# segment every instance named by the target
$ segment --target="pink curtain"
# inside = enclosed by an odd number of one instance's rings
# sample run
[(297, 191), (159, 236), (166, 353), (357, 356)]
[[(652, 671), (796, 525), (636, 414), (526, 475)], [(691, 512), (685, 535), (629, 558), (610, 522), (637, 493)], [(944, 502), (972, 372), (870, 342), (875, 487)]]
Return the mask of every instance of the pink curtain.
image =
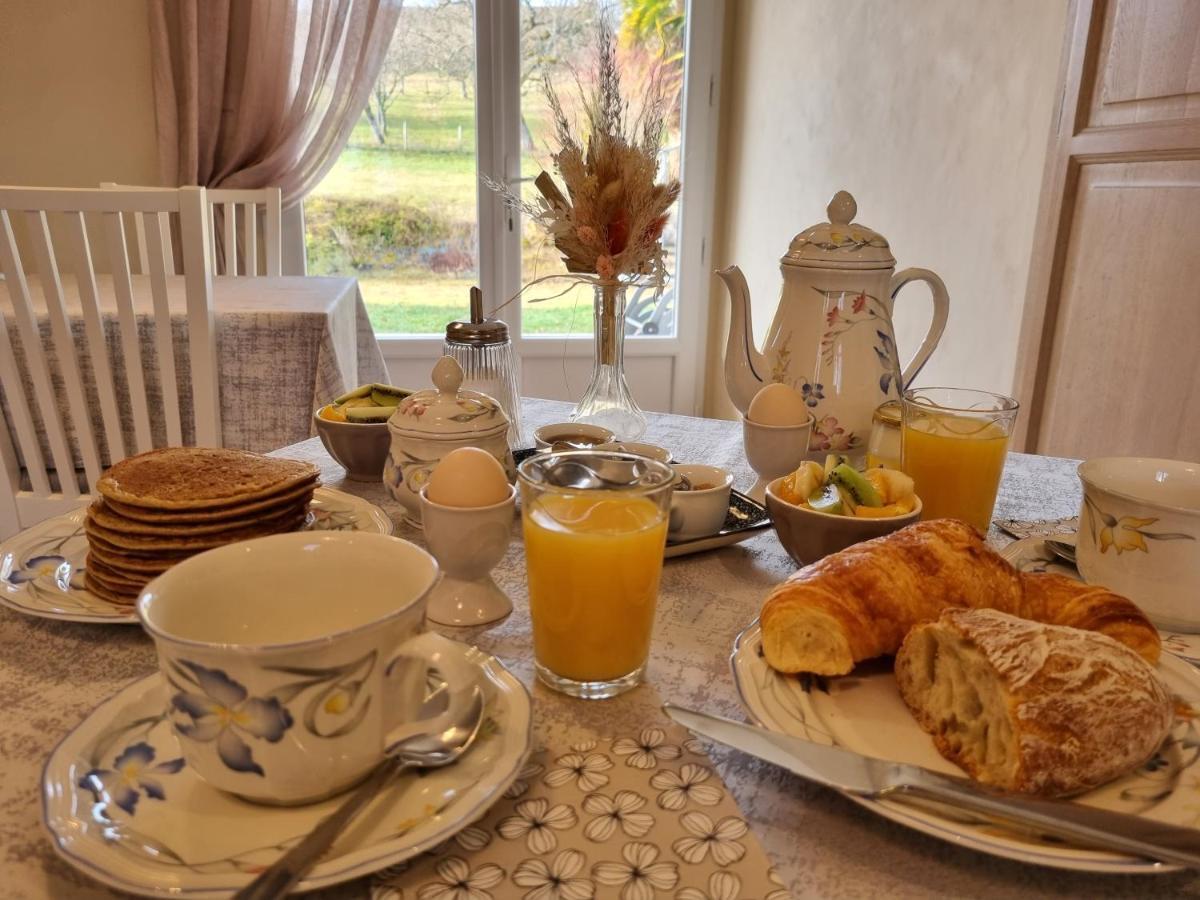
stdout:
[(367, 100), (391, 39), (403, 0), (150, 0), (150, 23), (157, 132), (163, 178), (167, 184), (233, 188), (281, 187), (285, 209), (302, 200), (335, 162)]

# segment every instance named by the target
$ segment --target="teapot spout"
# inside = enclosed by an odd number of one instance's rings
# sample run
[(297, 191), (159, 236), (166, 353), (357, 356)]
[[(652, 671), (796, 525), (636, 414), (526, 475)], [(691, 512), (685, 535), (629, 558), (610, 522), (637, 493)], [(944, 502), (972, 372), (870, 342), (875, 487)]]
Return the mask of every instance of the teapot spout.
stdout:
[(757, 349), (753, 338), (750, 299), (748, 285), (742, 272), (736, 265), (715, 271), (729, 290), (732, 309), (724, 365), (727, 391), (734, 405), (744, 415), (755, 395), (766, 381), (760, 373), (766, 373), (766, 359)]

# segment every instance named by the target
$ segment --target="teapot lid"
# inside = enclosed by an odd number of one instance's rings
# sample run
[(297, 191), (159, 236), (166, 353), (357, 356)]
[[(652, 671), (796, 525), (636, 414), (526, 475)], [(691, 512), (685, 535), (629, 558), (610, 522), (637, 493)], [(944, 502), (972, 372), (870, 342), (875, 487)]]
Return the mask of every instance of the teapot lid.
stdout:
[(464, 377), (463, 369), (456, 359), (450, 356), (444, 356), (433, 366), (432, 379), (435, 387), (414, 393), (403, 399), (389, 421), (390, 430), (425, 436), (482, 434), (507, 428), (509, 423), (505, 412), (495, 399), (485, 394), (461, 388)]
[(881, 235), (864, 225), (852, 223), (857, 211), (857, 205), (850, 192), (837, 191), (827, 208), (828, 221), (813, 226), (796, 235), (780, 263), (784, 265), (828, 268), (869, 269), (892, 268), (896, 262), (890, 251), (888, 241)]

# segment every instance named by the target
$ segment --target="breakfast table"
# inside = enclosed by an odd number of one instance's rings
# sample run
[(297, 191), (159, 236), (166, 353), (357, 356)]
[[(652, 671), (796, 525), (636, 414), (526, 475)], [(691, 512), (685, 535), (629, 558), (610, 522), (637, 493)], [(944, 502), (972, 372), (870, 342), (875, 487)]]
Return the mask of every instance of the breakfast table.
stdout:
[[(704, 747), (778, 874), (794, 897), (1024, 897), (1042, 895), (1093, 897), (1200, 896), (1200, 877), (1190, 873), (1149, 876), (1102, 876), (1048, 869), (994, 858), (910, 831), (868, 812), (842, 796), (738, 752), (707, 742)], [(542, 687), (534, 678), (525, 570), (519, 522), (514, 523), (509, 549), (493, 575), (514, 602), (514, 613), (497, 625), (475, 629), (437, 629), (499, 657), (533, 693), (535, 739), (550, 744), (597, 740), (651, 726), (668, 727), (660, 706), (666, 701), (745, 721), (727, 662), (735, 636), (755, 617), (768, 590), (796, 569), (770, 529), (738, 545), (665, 561), (646, 684), (607, 702), (575, 700)], [(127, 683), (156, 669), (153, 645), (139, 628), (69, 624), (29, 618), (2, 608), (0, 620), (0, 894), (15, 898), (113, 896), (57, 857), (40, 823), (39, 772), (48, 753), (95, 705)], [(1075, 515), (1080, 500), (1074, 461), (1013, 453), (1008, 458), (995, 515), (996, 519), (1041, 520)], [(743, 491), (752, 483), (737, 422), (651, 414), (645, 439), (672, 450), (681, 461), (697, 460), (730, 468)], [(350, 482), (314, 438), (277, 450), (275, 454), (317, 463), (324, 483), (380, 505), (395, 522), (395, 535), (422, 544), (421, 532), (401, 523), (401, 509), (379, 483)], [(521, 414), (528, 429), (567, 418), (568, 404), (526, 399)], [(320, 893), (330, 897), (368, 897), (370, 880), (362, 879)], [(989, 540), (997, 548), (1011, 540), (993, 527)], [(494, 897), (516, 896), (513, 887), (499, 887)]]
[[(213, 277), (213, 306), (216, 319), (222, 441), (224, 447), (266, 452), (313, 435), (310, 411), (359, 384), (386, 381), (386, 368), (355, 279), (343, 277), (219, 277)], [(134, 446), (133, 424), (120, 345), (117, 339), (116, 302), (111, 279), (100, 278), (97, 283), (127, 447)], [(161, 396), (156, 359), (149, 276), (132, 276), (134, 308), (139, 319), (139, 339), (150, 409), (158, 408)], [(62, 279), (65, 304), (79, 353), (94, 428), (101, 427), (100, 410), (74, 275)], [(168, 302), (171, 308), (177, 370), (187, 371), (184, 282), (181, 275), (167, 278)], [(0, 278), (0, 313), (7, 317), (19, 371), (27, 373), (11, 306)], [(38, 275), (27, 278), (43, 336), (50, 332)], [(163, 420), (152, 417), (151, 425), (156, 447), (166, 442)], [(192, 442), (190, 416), (184, 415), (184, 444)], [(60, 407), (66, 408), (65, 386), (56, 382)], [(51, 458), (43, 434), (43, 455)], [(71, 440), (70, 417), (63, 420)]]

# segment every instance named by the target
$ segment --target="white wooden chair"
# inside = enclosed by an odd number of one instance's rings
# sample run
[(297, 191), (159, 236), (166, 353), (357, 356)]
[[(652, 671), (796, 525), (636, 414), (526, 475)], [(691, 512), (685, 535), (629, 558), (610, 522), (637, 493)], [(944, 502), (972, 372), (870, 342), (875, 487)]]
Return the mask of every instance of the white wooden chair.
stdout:
[[(207, 189), (206, 209), (209, 219), (209, 260), (213, 274), (231, 276), (281, 276), (281, 192), (279, 188), (258, 189)], [(135, 225), (138, 256), (135, 273), (144, 274), (146, 239), (140, 219)], [(162, 188), (139, 188), (106, 182), (100, 184), (103, 189), (128, 190), (162, 190)], [(220, 239), (223, 250), (223, 264), (217, 264), (217, 244)], [(259, 272), (259, 241), (263, 247), (263, 271)], [(216, 214), (219, 209), (223, 228), (215, 227)], [(173, 266), (167, 274), (175, 274)]]
[[(159, 191), (0, 187), (0, 270), (28, 372), (17, 371), (6, 308), (0, 302), (0, 387), (6, 397), (11, 423), (0, 413), (0, 537), (78, 505), (102, 474), (100, 438), (112, 462), (152, 448), (151, 415), (162, 420), (168, 445), (183, 443), (180, 398), (166, 280), (172, 254), (168, 216), (178, 216), (184, 267), (194, 433), (198, 445), (219, 446), (221, 438), (215, 332), (205, 191), (197, 186)], [(131, 217), (143, 229), (148, 249), (144, 256), (153, 303), (152, 322), (162, 404), (151, 412), (138, 336), (125, 225)], [(134, 447), (126, 447), (96, 285), (111, 277), (134, 436)], [(89, 357), (99, 399), (101, 434), (97, 436), (85, 398), (85, 383), (64, 297), (62, 275), (75, 275)], [(32, 271), (38, 273), (51, 335), (43, 339), (13, 224), (23, 218)], [(30, 407), (37, 408), (54, 465), (47, 467)], [(69, 420), (84, 477), (81, 484), (65, 426)], [(57, 405), (53, 376), (61, 378), (67, 400), (66, 409)], [(22, 487), (22, 472), (13, 436), (20, 448), (28, 486)], [(104, 237), (93, 246), (88, 227)], [(26, 397), (25, 380), (30, 381), (32, 396)]]

